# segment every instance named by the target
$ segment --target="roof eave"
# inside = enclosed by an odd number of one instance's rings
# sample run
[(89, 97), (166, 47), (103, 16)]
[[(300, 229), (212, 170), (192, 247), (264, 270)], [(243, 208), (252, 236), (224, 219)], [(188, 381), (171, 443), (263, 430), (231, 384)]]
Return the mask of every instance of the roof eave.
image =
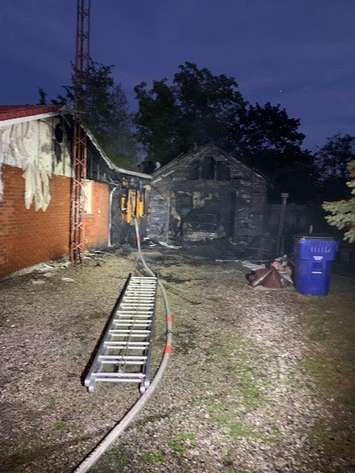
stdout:
[[(113, 163), (100, 146), (93, 134), (87, 127), (82, 124), (80, 124), (97, 150), (102, 158), (111, 169), (121, 174), (129, 175), (146, 179), (151, 180), (153, 177), (147, 174), (128, 170), (117, 166)], [(10, 119), (0, 121), (0, 127), (6, 127), (18, 124), (35, 120), (39, 120), (49, 118), (63, 114), (69, 114), (73, 115), (73, 111), (65, 107), (63, 107), (54, 112), (49, 112), (40, 114), (36, 114)]]
[(100, 146), (93, 134), (85, 125), (81, 124), (82, 127), (92, 143), (104, 161), (105, 161), (109, 168), (113, 170), (122, 174), (138, 177), (151, 180), (152, 176), (147, 174), (129, 170), (116, 166), (111, 160)]
[(241, 165), (247, 168), (260, 178), (267, 182), (267, 178), (258, 171), (251, 167), (245, 164), (232, 155), (226, 152), (222, 149), (215, 145), (208, 145), (200, 147), (196, 150), (190, 152), (182, 153), (166, 164), (153, 173), (153, 183), (157, 182), (171, 174), (176, 171), (171, 169), (175, 167), (181, 165), (185, 162), (197, 158), (200, 153), (213, 148), (218, 151), (222, 154), (235, 165)]
[(59, 114), (59, 110), (58, 112), (49, 112), (40, 114), (30, 115), (22, 117), (13, 118), (13, 119), (0, 120), (0, 127), (6, 127), (21, 123), (28, 122), (34, 120), (39, 120), (48, 118), (56, 116)]

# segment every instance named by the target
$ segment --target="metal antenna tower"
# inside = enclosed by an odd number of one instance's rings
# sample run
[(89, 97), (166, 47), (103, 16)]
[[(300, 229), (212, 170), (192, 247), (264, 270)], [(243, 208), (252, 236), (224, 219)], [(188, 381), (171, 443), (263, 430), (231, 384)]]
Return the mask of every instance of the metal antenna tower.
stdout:
[(81, 253), (83, 249), (85, 241), (84, 236), (83, 213), (84, 196), (82, 189), (82, 180), (86, 178), (87, 164), (87, 139), (86, 134), (81, 125), (81, 120), (85, 111), (86, 105), (86, 89), (87, 85), (86, 81), (89, 63), (90, 29), (90, 14), (91, 0), (77, 0), (76, 50), (74, 71), (75, 85), (74, 133), (73, 140), (73, 172), (71, 194), (71, 220), (70, 243), (70, 258), (73, 263), (81, 263)]

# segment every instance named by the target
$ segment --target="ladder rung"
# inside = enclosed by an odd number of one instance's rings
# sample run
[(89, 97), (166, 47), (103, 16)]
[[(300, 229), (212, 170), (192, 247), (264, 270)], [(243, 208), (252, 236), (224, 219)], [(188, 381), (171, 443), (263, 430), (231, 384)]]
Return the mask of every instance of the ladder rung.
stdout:
[(149, 329), (152, 323), (151, 321), (146, 321), (134, 323), (132, 323), (124, 321), (121, 324), (120, 319), (118, 319), (118, 320), (114, 322), (115, 329), (118, 329), (118, 325), (120, 325), (123, 327), (121, 328), (126, 328), (130, 330), (141, 329)]
[(139, 379), (139, 381), (143, 380), (145, 378), (145, 374), (143, 373), (117, 373), (99, 372), (95, 372), (97, 373), (93, 373), (93, 374), (96, 379), (101, 378), (108, 378), (117, 379), (119, 380), (120, 378), (131, 379), (133, 380), (135, 378)]
[(128, 286), (126, 292), (150, 292), (154, 290), (156, 290), (157, 286), (152, 284), (144, 285), (139, 284), (136, 284)]
[(156, 291), (156, 287), (152, 287), (150, 286), (148, 287), (134, 287), (127, 290), (127, 294), (138, 294), (142, 295), (149, 294), (154, 294)]
[(139, 303), (135, 304), (137, 305), (132, 305), (126, 306), (126, 304), (121, 304), (127, 307), (121, 309), (117, 309), (121, 311), (126, 311), (128, 310), (133, 312), (137, 312), (137, 311), (141, 312), (146, 311), (153, 311), (154, 307), (153, 305), (145, 307), (146, 306), (143, 306)]
[(148, 335), (150, 332), (150, 330), (135, 330), (124, 329), (120, 330), (111, 330), (111, 332), (126, 334), (134, 334), (132, 333), (139, 334), (137, 333)]
[(107, 348), (113, 348), (138, 349), (145, 349), (149, 346), (149, 342), (138, 342), (110, 341), (105, 341), (104, 344)]
[(133, 287), (152, 287), (157, 286), (157, 282), (155, 281), (131, 281), (129, 285), (128, 284), (128, 288)]
[(153, 312), (154, 308), (155, 307), (147, 307), (149, 308), (143, 307), (139, 307), (137, 308), (133, 307), (121, 308), (121, 307), (117, 309), (117, 312), (128, 312), (126, 311), (133, 312)]
[(152, 312), (148, 312), (144, 313), (143, 312), (138, 314), (135, 312), (134, 311), (130, 312), (124, 311), (126, 312), (116, 312), (116, 314), (120, 319), (121, 317), (124, 318), (132, 317), (143, 318), (141, 319), (147, 318), (147, 319), (152, 317)]
[(143, 298), (135, 297), (130, 297), (128, 298), (123, 298), (123, 299), (121, 303), (149, 303), (154, 304), (155, 298), (156, 297), (147, 297)]
[(127, 310), (132, 312), (133, 313), (138, 313), (136, 312), (142, 313), (150, 311), (152, 312), (155, 309), (153, 308), (155, 307), (151, 306), (144, 307), (137, 305), (137, 307), (133, 306), (130, 305), (130, 306), (123, 307), (119, 310), (127, 311)]
[(112, 329), (108, 332), (113, 336), (129, 336), (134, 338), (141, 337), (146, 337), (150, 334), (151, 330), (124, 330)]
[(123, 299), (120, 305), (130, 306), (137, 307), (137, 306), (144, 307), (152, 307), (154, 306), (154, 302), (152, 301), (125, 301)]
[(126, 293), (129, 294), (136, 294), (143, 295), (150, 294), (150, 295), (155, 293), (156, 292), (156, 288), (154, 287), (150, 287), (148, 288), (132, 288), (128, 289)]
[(118, 326), (122, 327), (141, 328), (148, 328), (151, 324), (151, 322), (122, 322), (119, 320), (115, 321), (113, 321), (113, 323), (117, 329)]
[(152, 306), (154, 305), (154, 301), (152, 300), (144, 300), (132, 301), (126, 300), (128, 301), (122, 300), (120, 305), (131, 305), (135, 306), (139, 305), (144, 307), (145, 306)]
[(99, 357), (100, 361), (107, 361), (111, 360), (118, 361), (136, 361), (134, 360), (141, 361), (145, 361), (147, 358), (147, 356), (135, 355), (100, 355)]
[(116, 312), (116, 313), (121, 312), (141, 313), (145, 313), (149, 312), (153, 313), (154, 308), (139, 308), (129, 307), (127, 308), (118, 308)]
[(154, 304), (150, 304), (134, 303), (126, 303), (122, 302), (121, 306), (124, 308), (137, 308), (142, 310), (145, 309), (149, 309), (154, 307)]
[(157, 285), (157, 281), (155, 280), (148, 281), (142, 280), (131, 280), (128, 286), (128, 287), (137, 286), (141, 287), (144, 286), (155, 286)]
[(132, 275), (131, 280), (147, 280), (145, 281), (151, 280), (155, 280), (156, 282), (157, 278), (154, 276), (133, 276)]
[(157, 282), (158, 281), (154, 278), (147, 278), (143, 277), (145, 278), (131, 278), (129, 285), (134, 284), (156, 284)]
[(129, 291), (125, 293), (124, 297), (131, 297), (148, 298), (154, 298), (155, 294), (155, 291)]
[(135, 282), (157, 282), (157, 278), (153, 277), (138, 277), (132, 276), (130, 280), (130, 283)]
[(116, 325), (119, 323), (126, 324), (129, 326), (134, 326), (142, 324), (150, 324), (152, 323), (152, 319), (147, 318), (149, 319), (144, 318), (136, 319), (130, 318), (132, 319), (127, 319), (124, 317), (118, 317), (111, 322)]
[(139, 312), (152, 310), (154, 309), (154, 305), (143, 305), (138, 303), (136, 304), (129, 304), (124, 303), (121, 305), (122, 309), (120, 310), (128, 310), (141, 311)]
[(138, 292), (151, 291), (156, 289), (158, 285), (154, 284), (146, 284), (148, 285), (142, 284), (132, 284), (127, 287), (126, 292)]
[(121, 365), (145, 365), (146, 363), (146, 361), (142, 361), (136, 360), (138, 361), (130, 360), (100, 360), (103, 366), (104, 365), (116, 365), (114, 366)]
[(103, 355), (99, 357), (99, 361), (103, 364), (111, 364), (118, 365), (116, 364), (133, 365), (143, 365), (146, 363), (147, 357), (140, 357), (120, 356), (122, 357), (111, 355), (113, 356), (107, 355)]
[(131, 288), (126, 291), (125, 295), (130, 295), (134, 294), (143, 295), (150, 295), (155, 293), (156, 292), (156, 288), (143, 288), (139, 289)]
[(129, 284), (128, 287), (129, 287), (133, 285), (156, 285), (157, 283), (157, 281), (155, 280), (139, 280), (131, 279)]

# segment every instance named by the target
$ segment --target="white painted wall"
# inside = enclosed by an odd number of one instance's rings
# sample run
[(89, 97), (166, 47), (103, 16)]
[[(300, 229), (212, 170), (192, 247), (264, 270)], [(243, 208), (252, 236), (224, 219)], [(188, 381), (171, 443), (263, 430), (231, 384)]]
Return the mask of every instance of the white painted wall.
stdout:
[(34, 203), (36, 210), (46, 210), (50, 201), (50, 179), (52, 175), (60, 175), (70, 177), (71, 173), (70, 147), (65, 131), (61, 147), (61, 161), (57, 163), (55, 152), (55, 139), (54, 132), (55, 126), (60, 122), (59, 117), (51, 117), (43, 119), (34, 119), (30, 121), (18, 123), (5, 127), (0, 127), (0, 201), (3, 194), (3, 183), (1, 177), (1, 166), (4, 164), (20, 168), (24, 171), (23, 176), (26, 182), (24, 199), (26, 208), (30, 208), (31, 204)]

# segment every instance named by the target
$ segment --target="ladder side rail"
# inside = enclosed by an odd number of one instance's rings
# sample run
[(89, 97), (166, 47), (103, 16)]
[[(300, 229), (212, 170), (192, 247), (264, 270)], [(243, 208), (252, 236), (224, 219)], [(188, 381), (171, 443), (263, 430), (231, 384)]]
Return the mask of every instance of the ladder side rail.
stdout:
[(145, 350), (147, 357), (146, 363), (143, 368), (143, 372), (145, 376), (145, 382), (142, 383), (142, 390), (144, 391), (146, 387), (150, 384), (150, 380), (152, 360), (151, 361), (152, 355), (152, 344), (154, 336), (155, 328), (156, 306), (157, 297), (158, 285), (157, 281), (156, 281), (154, 302), (152, 318), (151, 331), (147, 340), (149, 343), (147, 349)]
[(85, 377), (84, 381), (84, 385), (90, 390), (88, 391), (94, 390), (95, 385), (95, 381), (93, 373), (100, 371), (101, 363), (99, 357), (107, 352), (107, 348), (104, 342), (110, 340), (111, 336), (109, 335), (109, 331), (125, 293), (130, 281), (132, 274), (130, 273), (118, 298), (105, 325), (96, 345), (89, 361), (84, 372)]

